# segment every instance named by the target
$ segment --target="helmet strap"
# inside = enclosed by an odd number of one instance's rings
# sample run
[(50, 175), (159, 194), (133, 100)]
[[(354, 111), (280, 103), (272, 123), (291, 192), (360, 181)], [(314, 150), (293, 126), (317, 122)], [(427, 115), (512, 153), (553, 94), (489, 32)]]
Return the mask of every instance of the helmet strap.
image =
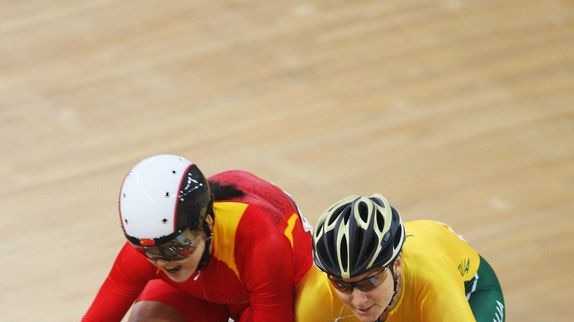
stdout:
[[(391, 307), (393, 306), (398, 299), (397, 297), (399, 289), (400, 281), (401, 283), (400, 274), (395, 273), (394, 265), (396, 258), (389, 264), (389, 268), (391, 272), (391, 274), (393, 278), (393, 294), (389, 303), (382, 313), (385, 317), (385, 320), (389, 312)], [(380, 316), (375, 322), (381, 322)]]
[[(198, 265), (198, 270), (206, 267), (209, 260), (211, 256), (210, 251), (211, 247), (211, 243), (213, 232), (209, 223), (208, 222), (207, 216), (211, 216), (209, 213), (204, 219), (202, 227), (204, 232), (206, 233), (205, 244), (204, 250), (202, 256)], [(212, 219), (211, 220), (213, 221), (213, 217), (211, 217)]]
[(206, 267), (211, 256), (210, 252), (211, 244), (211, 239), (212, 241), (211, 234), (205, 239), (205, 245), (203, 253), (197, 268), (197, 270), (200, 270)]

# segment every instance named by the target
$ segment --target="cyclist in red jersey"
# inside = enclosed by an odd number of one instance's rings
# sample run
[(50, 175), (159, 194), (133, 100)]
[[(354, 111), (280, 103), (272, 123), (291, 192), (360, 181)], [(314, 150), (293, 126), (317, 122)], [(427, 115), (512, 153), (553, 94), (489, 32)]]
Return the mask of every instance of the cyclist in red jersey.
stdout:
[(82, 322), (119, 322), (131, 307), (130, 321), (178, 321), (226, 322), (230, 319), (239, 322), (294, 322), (294, 309), (295, 293), (299, 283), (312, 264), (312, 246), (310, 227), (289, 195), (276, 186), (245, 171), (233, 170), (217, 174), (207, 179), (195, 164), (181, 157), (172, 155), (159, 155), (142, 160), (125, 177), (119, 198), (119, 209), (122, 228), (128, 241), (121, 249), (107, 277), (83, 318)]

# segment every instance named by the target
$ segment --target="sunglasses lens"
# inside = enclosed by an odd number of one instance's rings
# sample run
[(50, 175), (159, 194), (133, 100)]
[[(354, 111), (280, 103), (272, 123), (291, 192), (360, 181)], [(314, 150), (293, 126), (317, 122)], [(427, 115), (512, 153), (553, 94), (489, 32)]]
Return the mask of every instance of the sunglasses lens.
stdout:
[(378, 286), (379, 284), (380, 286), (380, 282), (377, 277), (372, 277), (370, 278), (359, 282), (354, 286), (363, 292), (367, 292), (372, 290)]
[(353, 285), (350, 284), (352, 283), (347, 283), (340, 281), (336, 280), (332, 280), (332, 284), (340, 291), (346, 293), (351, 293), (353, 289)]
[(189, 233), (184, 232), (172, 240), (159, 246), (138, 248), (150, 260), (158, 260), (160, 259), (170, 261), (181, 260), (193, 254), (197, 247), (201, 237), (190, 239)]
[(153, 247), (156, 249), (147, 249), (143, 252), (149, 259), (156, 260), (160, 259), (169, 260), (177, 260), (184, 259), (192, 253), (194, 253), (187, 250), (179, 250), (172, 248), (164, 248), (164, 249)]
[(364, 292), (370, 291), (374, 289), (385, 281), (387, 275), (385, 274), (386, 268), (385, 268), (374, 275), (366, 278), (362, 280), (355, 282), (345, 282), (339, 279), (329, 277), (334, 287), (340, 291), (346, 293), (352, 293), (353, 289), (356, 288)]

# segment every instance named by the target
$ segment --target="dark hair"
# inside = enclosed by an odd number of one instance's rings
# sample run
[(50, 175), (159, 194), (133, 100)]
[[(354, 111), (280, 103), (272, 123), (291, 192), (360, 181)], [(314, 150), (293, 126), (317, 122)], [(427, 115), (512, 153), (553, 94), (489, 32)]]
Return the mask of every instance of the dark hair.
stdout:
[(231, 184), (227, 184), (223, 185), (218, 182), (209, 180), (208, 181), (213, 197), (213, 201), (217, 201), (228, 200), (241, 197), (245, 195), (243, 191), (238, 189), (235, 185)]

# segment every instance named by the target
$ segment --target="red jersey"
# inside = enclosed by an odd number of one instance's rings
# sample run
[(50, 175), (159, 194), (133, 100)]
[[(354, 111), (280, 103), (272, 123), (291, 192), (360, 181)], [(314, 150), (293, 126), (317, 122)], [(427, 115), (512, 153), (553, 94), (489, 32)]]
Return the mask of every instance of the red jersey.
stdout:
[(214, 222), (211, 256), (206, 266), (182, 283), (173, 282), (127, 242), (120, 251), (108, 276), (82, 321), (87, 322), (119, 322), (150, 280), (159, 279), (179, 290), (183, 296), (190, 296), (214, 303), (225, 305), (231, 318), (241, 322), (284, 321), (292, 322), (294, 318), (294, 291), (297, 284), (312, 265), (312, 244), (308, 226), (304, 218), (300, 216), (296, 205), (286, 193), (276, 186), (244, 171), (233, 170), (217, 174), (209, 179), (222, 185), (231, 184), (244, 192), (244, 196), (214, 203)]

